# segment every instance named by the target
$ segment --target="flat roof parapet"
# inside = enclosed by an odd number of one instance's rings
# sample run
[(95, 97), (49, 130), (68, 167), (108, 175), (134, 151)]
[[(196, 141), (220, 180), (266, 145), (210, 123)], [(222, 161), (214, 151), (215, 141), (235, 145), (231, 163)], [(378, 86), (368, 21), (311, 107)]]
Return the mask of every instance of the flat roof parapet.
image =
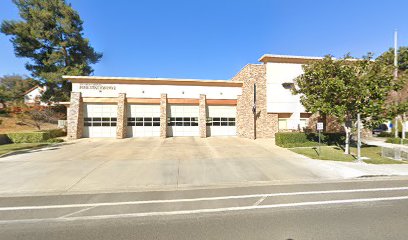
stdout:
[(285, 55), (265, 54), (264, 54), (259, 60), (259, 61), (264, 63), (268, 62), (283, 63), (292, 63), (303, 64), (307, 63), (311, 61), (320, 60), (324, 58), (322, 57), (300, 56)]
[(242, 82), (227, 80), (214, 80), (192, 79), (185, 79), (163, 78), (145, 78), (123, 77), (113, 77), (91, 76), (63, 76), (63, 79), (69, 80), (73, 83), (94, 83), (117, 84), (134, 84), (157, 85), (180, 85), (203, 86), (212, 86), (235, 87), (242, 87)]

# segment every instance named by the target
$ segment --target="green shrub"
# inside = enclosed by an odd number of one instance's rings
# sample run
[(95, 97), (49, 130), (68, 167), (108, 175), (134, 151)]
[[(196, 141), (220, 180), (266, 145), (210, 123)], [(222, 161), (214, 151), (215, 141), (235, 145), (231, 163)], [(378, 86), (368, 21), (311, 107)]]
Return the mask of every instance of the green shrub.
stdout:
[(39, 131), (37, 132), (29, 132), (11, 133), (7, 134), (8, 138), (14, 143), (34, 143), (43, 142), (51, 138), (49, 132), (43, 132)]
[(64, 136), (67, 134), (61, 129), (51, 129), (53, 130), (48, 130), (32, 132), (27, 132), (11, 133), (7, 134), (7, 137), (14, 143), (32, 143), (45, 142), (54, 141), (58, 142), (61, 140), (50, 140), (52, 139), (56, 139), (54, 138)]
[(50, 137), (53, 138), (66, 136), (66, 132), (62, 129), (51, 129), (53, 130), (48, 130), (46, 131), (50, 133)]
[(275, 142), (278, 146), (290, 143), (303, 143), (311, 141), (308, 139), (306, 134), (302, 133), (291, 133), (289, 132), (285, 133), (281, 132), (283, 133), (277, 132), (279, 133), (275, 133)]
[(45, 141), (48, 143), (59, 143), (64, 142), (64, 140), (59, 138), (52, 138)]
[[(317, 146), (319, 139), (319, 133), (310, 133), (288, 132), (284, 132), (280, 133), (275, 133), (275, 144), (282, 147), (304, 147)], [(330, 145), (340, 145), (344, 144), (345, 140), (345, 133), (321, 133), (320, 140), (321, 144)]]
[(377, 137), (393, 137), (393, 133), (389, 132), (382, 132), (378, 134)]
[[(345, 143), (346, 137), (345, 133), (322, 133), (322, 137), (323, 136), (321, 141), (324, 143), (328, 145), (338, 145), (336, 146), (342, 145)], [(318, 135), (317, 133), (316, 135)]]
[(287, 143), (279, 145), (277, 144), (278, 146), (286, 148), (290, 148), (303, 147), (316, 147), (320, 144), (318, 142), (308, 141), (309, 142), (293, 143)]
[[(401, 138), (388, 138), (386, 141), (386, 143), (399, 144), (401, 144)], [(403, 144), (408, 144), (408, 139), (404, 139)]]

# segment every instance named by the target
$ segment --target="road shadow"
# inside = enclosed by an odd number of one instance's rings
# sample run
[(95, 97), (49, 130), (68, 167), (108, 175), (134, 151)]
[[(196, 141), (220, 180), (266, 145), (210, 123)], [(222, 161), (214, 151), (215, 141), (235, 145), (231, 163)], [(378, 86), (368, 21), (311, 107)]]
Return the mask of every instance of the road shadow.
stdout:
[(40, 146), (28, 149), (15, 150), (15, 151), (8, 153), (5, 154), (0, 156), (0, 160), (2, 158), (19, 155), (31, 153), (41, 152), (48, 151), (52, 151), (60, 149), (62, 146), (74, 144), (75, 143), (69, 142), (63, 143), (54, 144), (48, 145)]

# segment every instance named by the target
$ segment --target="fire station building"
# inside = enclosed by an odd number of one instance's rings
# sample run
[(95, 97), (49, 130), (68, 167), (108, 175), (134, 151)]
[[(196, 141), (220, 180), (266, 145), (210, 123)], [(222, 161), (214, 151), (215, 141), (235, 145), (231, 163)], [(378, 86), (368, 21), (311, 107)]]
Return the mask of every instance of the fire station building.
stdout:
[(302, 73), (302, 65), (322, 58), (265, 54), (259, 60), (261, 64), (248, 64), (235, 76), (229, 80), (209, 80), (187, 79), (107, 77), (87, 76), (63, 76), (72, 83), (71, 99), (68, 105), (67, 128), (69, 139), (88, 138), (103, 138), (168, 137), (188, 136), (203, 137), (226, 136), (238, 136), (248, 138), (272, 138), (277, 131), (288, 131), (301, 129), (307, 125), (311, 114), (307, 113), (299, 101), (299, 96), (292, 95), (290, 89), (293, 84), (293, 80)]

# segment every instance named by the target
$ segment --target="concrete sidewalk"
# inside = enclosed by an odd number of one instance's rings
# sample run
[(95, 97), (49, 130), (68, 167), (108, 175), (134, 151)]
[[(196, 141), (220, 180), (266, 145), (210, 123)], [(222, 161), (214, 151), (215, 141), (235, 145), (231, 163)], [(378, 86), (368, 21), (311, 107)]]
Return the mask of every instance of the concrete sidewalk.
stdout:
[[(280, 148), (283, 153), (288, 154), (292, 153), (296, 155), (293, 160), (290, 159), (289, 161), (295, 160), (299, 166), (311, 168), (312, 167), (327, 179), (346, 179), (362, 177), (373, 176), (408, 176), (408, 164), (371, 164), (363, 163), (334, 161), (324, 160), (317, 160), (298, 154), (286, 149)], [(264, 141), (255, 141), (260, 145), (267, 147)], [(275, 149), (280, 147), (274, 146)]]
[(405, 145), (396, 144), (388, 143), (385, 142), (386, 139), (377, 138), (373, 137), (374, 138), (370, 138), (362, 139), (362, 142), (368, 145), (377, 146), (381, 147), (394, 148), (398, 147), (399, 148), (403, 148), (408, 150), (408, 145), (405, 144)]

